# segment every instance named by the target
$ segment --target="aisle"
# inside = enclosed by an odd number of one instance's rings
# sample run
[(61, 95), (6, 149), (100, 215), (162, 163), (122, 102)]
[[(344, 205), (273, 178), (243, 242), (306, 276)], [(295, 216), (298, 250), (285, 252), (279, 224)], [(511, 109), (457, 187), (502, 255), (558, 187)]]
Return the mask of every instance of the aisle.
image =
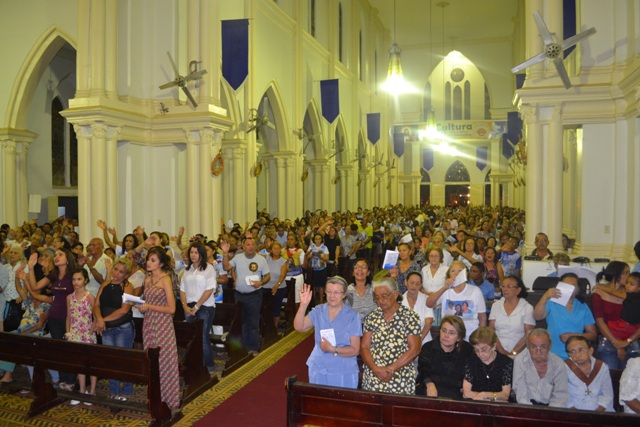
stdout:
[(296, 375), (300, 381), (308, 381), (306, 361), (313, 347), (313, 332), (305, 334), (293, 333), (266, 350), (255, 359), (224, 379), (220, 383), (187, 406), (184, 419), (176, 425), (195, 425), (201, 427), (214, 425), (219, 426), (252, 426), (279, 427), (286, 424), (286, 395), (284, 387), (285, 378)]

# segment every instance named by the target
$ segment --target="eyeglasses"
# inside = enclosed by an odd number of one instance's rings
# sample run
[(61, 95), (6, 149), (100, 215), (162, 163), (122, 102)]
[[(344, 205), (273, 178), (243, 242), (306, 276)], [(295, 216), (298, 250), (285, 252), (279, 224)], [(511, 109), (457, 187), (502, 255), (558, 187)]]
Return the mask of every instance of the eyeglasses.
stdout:
[(393, 291), (392, 293), (382, 294), (380, 295), (374, 294), (375, 299), (378, 300), (386, 300), (390, 299), (390, 298), (394, 293)]
[(355, 265), (354, 268), (354, 270), (361, 270), (368, 269), (368, 266), (364, 265)]
[(549, 346), (545, 344), (544, 345), (538, 346), (531, 345), (528, 349), (532, 352), (545, 352), (549, 351)]
[(567, 352), (572, 356), (574, 356), (578, 354), (582, 354), (587, 352), (588, 350), (588, 348), (584, 347), (578, 347), (580, 348), (573, 349)]
[(474, 348), (474, 352), (477, 354), (485, 354), (489, 353), (494, 349), (490, 347), (484, 347), (482, 348)]
[(344, 294), (344, 291), (327, 291), (325, 292), (327, 295), (334, 296), (338, 296)]
[(500, 285), (500, 288), (503, 289), (516, 289), (519, 287), (516, 285)]

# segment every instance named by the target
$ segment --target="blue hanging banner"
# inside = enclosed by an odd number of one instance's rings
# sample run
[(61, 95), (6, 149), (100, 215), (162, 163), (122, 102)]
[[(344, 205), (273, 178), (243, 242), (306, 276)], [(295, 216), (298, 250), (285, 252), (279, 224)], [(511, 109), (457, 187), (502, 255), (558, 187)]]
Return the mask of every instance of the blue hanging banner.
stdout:
[(340, 113), (339, 96), (339, 83), (338, 79), (334, 79), (330, 80), (323, 80), (320, 82), (321, 86), (321, 93), (322, 115), (329, 123), (333, 123)]
[(394, 152), (397, 157), (401, 157), (404, 153), (405, 138), (406, 136), (403, 132), (398, 133), (394, 132), (393, 136), (394, 146)]
[(248, 74), (248, 28), (249, 22), (246, 18), (239, 20), (222, 20), (222, 75), (233, 89), (237, 90), (245, 80)]
[(434, 151), (432, 148), (428, 147), (423, 149), (422, 164), (423, 168), (429, 171), (433, 168), (434, 164)]
[(482, 147), (477, 147), (476, 152), (476, 164), (477, 168), (481, 171), (487, 166), (488, 160), (488, 148), (489, 147), (486, 146)]
[(368, 113), (367, 116), (367, 136), (369, 141), (374, 145), (377, 143), (380, 138), (380, 123), (381, 113)]

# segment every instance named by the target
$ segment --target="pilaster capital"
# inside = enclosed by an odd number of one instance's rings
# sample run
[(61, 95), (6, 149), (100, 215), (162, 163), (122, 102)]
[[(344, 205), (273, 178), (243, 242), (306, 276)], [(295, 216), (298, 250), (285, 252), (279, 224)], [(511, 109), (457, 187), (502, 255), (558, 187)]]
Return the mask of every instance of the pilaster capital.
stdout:
[(17, 145), (16, 141), (6, 139), (8, 140), (2, 140), (1, 142), (3, 151), (7, 154), (15, 154)]
[(525, 123), (532, 123), (536, 121), (537, 121), (537, 109), (535, 106), (531, 105), (524, 105), (520, 107), (520, 113)]
[(91, 132), (93, 137), (96, 138), (100, 139), (104, 139), (107, 137), (108, 127), (105, 123), (99, 122), (95, 122), (90, 125)]

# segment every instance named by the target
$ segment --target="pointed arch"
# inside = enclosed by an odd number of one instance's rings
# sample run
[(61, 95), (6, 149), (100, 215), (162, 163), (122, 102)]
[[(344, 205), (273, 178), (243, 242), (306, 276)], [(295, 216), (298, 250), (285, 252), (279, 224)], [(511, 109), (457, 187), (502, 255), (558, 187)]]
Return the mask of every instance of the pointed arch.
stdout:
[(470, 182), (470, 175), (468, 170), (464, 164), (456, 159), (448, 169), (445, 175), (445, 182)]
[(225, 139), (235, 139), (241, 130), (242, 116), (238, 100), (234, 91), (225, 79), (220, 79), (220, 98), (221, 106), (227, 110), (227, 116), (235, 125), (230, 128), (225, 134)]
[(323, 140), (322, 123), (320, 117), (320, 110), (314, 97), (312, 98), (306, 109), (303, 121), (303, 129), (310, 134), (311, 140), (304, 138), (302, 139), (303, 149), (307, 146), (306, 150), (304, 152), (307, 160), (317, 159), (325, 157)]
[(336, 166), (347, 166), (349, 159), (349, 153), (352, 153), (350, 142), (347, 137), (347, 131), (344, 119), (341, 113), (336, 122), (334, 134), (334, 138), (336, 146), (336, 151), (344, 150), (335, 156), (336, 160)]
[[(288, 147), (289, 141), (289, 132), (284, 131), (290, 128), (285, 114), (284, 103), (280, 90), (276, 81), (271, 81), (263, 93), (257, 110), (262, 114), (268, 114), (269, 122), (273, 124), (275, 129), (263, 126), (260, 131), (264, 137), (266, 151), (271, 152), (285, 151)], [(261, 105), (264, 111), (260, 111)]]
[(52, 26), (38, 39), (31, 50), (20, 68), (9, 98), (7, 112), (4, 128), (25, 129), (26, 123), (28, 119), (28, 110), (39, 82), (44, 72), (58, 52), (65, 44), (69, 44), (75, 50), (77, 50), (77, 44), (75, 40), (67, 34), (55, 26)]

